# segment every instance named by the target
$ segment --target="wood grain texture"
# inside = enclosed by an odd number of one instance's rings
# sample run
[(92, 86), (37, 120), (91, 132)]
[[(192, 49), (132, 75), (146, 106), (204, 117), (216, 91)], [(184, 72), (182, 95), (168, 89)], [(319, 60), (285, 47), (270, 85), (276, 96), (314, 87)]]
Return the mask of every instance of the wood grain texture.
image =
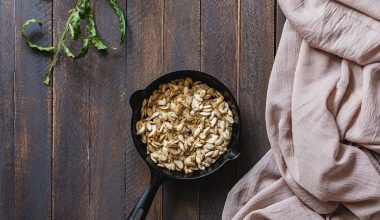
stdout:
[(242, 131), (241, 135), (242, 151), (239, 161), (239, 175), (242, 176), (264, 155), (269, 148), (269, 143), (267, 136), (265, 122), (265, 109), (267, 86), (273, 62), (274, 55), (275, 29), (274, 11), (275, 1), (266, 1), (248, 0), (241, 2), (241, 40), (240, 63), (239, 96), (240, 108), (242, 116)]
[[(90, 130), (89, 103), (89, 76), (91, 73), (93, 62), (87, 57), (77, 61), (73, 61), (62, 55), (54, 72), (53, 93), (54, 93), (53, 112), (53, 170), (52, 183), (53, 187), (52, 194), (53, 218), (58, 219), (90, 219), (90, 213), (89, 204), (90, 184), (89, 164), (90, 156)], [(69, 12), (75, 2), (55, 0), (53, 2), (54, 8), (53, 12), (54, 20), (54, 41), (56, 42), (62, 31)]]
[(30, 18), (36, 18), (45, 23), (42, 30), (36, 26), (31, 27), (30, 33), (31, 39), (35, 42), (45, 45), (50, 45), (51, 41), (51, 2), (36, 0), (30, 0), (26, 1), (16, 1), (16, 43), (15, 94), (15, 117), (14, 121), (15, 129), (15, 142), (16, 146), (15, 157), (15, 199), (16, 207), (15, 219), (47, 219), (51, 217), (51, 88), (44, 86), (43, 79), (49, 57), (31, 50), (24, 42), (21, 35), (21, 27), (24, 21)]
[[(126, 156), (125, 145), (127, 141), (126, 137), (128, 130), (127, 121), (126, 82), (127, 80), (125, 72), (125, 48), (123, 44), (118, 50), (109, 50), (105, 53), (100, 53), (92, 49), (90, 56), (87, 58), (92, 64), (89, 70), (90, 74), (90, 145), (90, 219), (126, 219), (125, 206), (125, 178), (126, 170), (125, 161)], [(118, 46), (119, 42), (119, 21), (112, 8), (108, 5), (107, 1), (94, 1), (93, 5), (98, 32), (108, 46)], [(126, 1), (118, 1), (121, 8), (126, 8)]]
[[(171, 0), (165, 1), (164, 20), (164, 72), (168, 72), (187, 69), (200, 70), (200, 1), (190, 0)], [(164, 184), (163, 195), (163, 219), (171, 219), (194, 220), (199, 219), (199, 200), (198, 196), (199, 192), (197, 181), (175, 181)]]
[[(201, 55), (201, 61), (202, 65), (201, 70), (216, 77), (224, 83), (236, 97), (237, 96), (238, 72), (238, 60), (239, 56), (238, 52), (239, 36), (239, 2), (235, 0), (210, 0), (208, 1), (201, 1)], [(235, 161), (226, 164), (221, 170), (210, 176), (200, 180), (200, 190), (199, 194), (200, 206), (200, 219), (210, 220), (215, 219), (221, 219), (223, 209), (225, 200), (229, 191), (237, 180), (237, 165)]]
[(0, 216), (6, 219), (10, 219), (14, 218), (15, 210), (15, 190), (14, 184), (15, 186), (14, 174), (15, 170), (14, 153), (15, 149), (14, 136), (14, 100), (13, 96), (14, 92), (15, 51), (15, 4), (14, 0), (0, 1), (0, 26), (2, 30), (0, 32)]
[[(125, 150), (127, 126), (126, 78), (125, 71), (125, 48), (123, 44), (118, 50), (110, 50), (105, 53), (100, 53), (93, 50), (87, 61), (92, 64), (89, 69), (90, 100), (90, 211), (90, 219), (125, 219), (125, 177)], [(119, 41), (119, 21), (113, 10), (106, 1), (97, 1), (92, 4), (94, 10), (95, 18), (99, 34), (108, 45), (118, 45)], [(125, 1), (119, 1), (121, 7), (126, 8)]]
[(277, 50), (280, 41), (283, 29), (286, 19), (286, 18), (284, 14), (278, 4), (276, 4), (276, 13), (275, 17), (276, 23), (276, 48)]
[[(50, 56), (33, 51), (26, 46), (20, 34), (22, 23), (29, 18), (36, 18), (44, 22), (43, 29), (33, 24), (28, 32), (34, 42), (47, 45), (59, 38), (69, 11), (76, 1), (42, 0), (5, 0), (0, 2), (0, 219), (125, 219), (149, 183), (149, 170), (135, 149), (130, 132), (130, 117), (129, 96), (136, 90), (145, 88), (152, 80), (165, 73), (185, 69), (201, 70), (218, 78), (235, 94), (240, 106), (243, 120), (242, 143), (242, 152), (238, 161), (227, 164), (215, 174), (198, 181), (179, 181), (166, 183), (158, 192), (151, 208), (147, 219), (195, 219), (220, 219), (227, 194), (235, 182), (251, 168), (269, 148), (265, 127), (265, 111), (266, 91), (275, 51), (280, 38), (285, 18), (275, 1), (244, 0), (117, 0), (127, 15), (127, 30), (126, 43), (117, 50), (110, 50), (106, 53), (100, 53), (92, 48), (87, 57), (73, 62), (65, 56), (61, 57), (55, 70), (52, 87), (46, 87), (42, 83)], [(99, 34), (109, 46), (118, 47), (119, 29), (117, 17), (106, 1), (91, 1), (94, 11)], [(73, 49), (80, 45), (72, 44)]]
[[(93, 49), (86, 61), (92, 64), (89, 69), (90, 100), (90, 219), (125, 219), (125, 149), (127, 126), (126, 121), (127, 107), (126, 100), (125, 49), (123, 45), (117, 50), (110, 50), (105, 53), (99, 53)], [(109, 16), (114, 14), (113, 10), (106, 1), (96, 1), (92, 5), (99, 34), (108, 45), (118, 45), (119, 41), (119, 24), (117, 16)], [(125, 1), (119, 1), (121, 7), (126, 8)]]
[[(127, 0), (127, 37), (126, 42), (127, 58), (126, 75), (128, 80), (126, 81), (128, 98), (127, 102), (129, 102), (129, 96), (135, 91), (139, 89), (144, 89), (148, 84), (162, 73), (163, 53), (162, 41), (163, 17), (163, 0), (157, 0), (153, 1), (147, 0)], [(129, 127), (127, 131), (126, 156), (126, 211), (128, 216), (138, 199), (146, 188), (149, 182), (150, 175), (148, 167), (138, 153), (133, 144)], [(162, 207), (162, 196), (160, 188), (156, 196), (149, 213), (147, 219), (162, 219), (161, 213)], [(130, 126), (131, 110), (128, 103), (127, 122), (128, 127)]]

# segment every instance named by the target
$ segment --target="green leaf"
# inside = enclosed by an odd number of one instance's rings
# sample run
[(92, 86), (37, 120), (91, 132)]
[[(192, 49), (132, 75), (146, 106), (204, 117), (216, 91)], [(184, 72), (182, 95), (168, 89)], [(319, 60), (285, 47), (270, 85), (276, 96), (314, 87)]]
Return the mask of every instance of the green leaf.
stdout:
[(37, 45), (32, 43), (25, 34), (27, 26), (34, 23), (40, 25), (38, 26), (42, 27), (42, 22), (36, 19), (29, 19), (23, 24), (22, 29), (22, 35), (25, 42), (30, 48), (35, 49), (39, 51), (46, 52), (50, 52), (54, 51), (55, 47), (45, 47)]
[(89, 9), (90, 9), (89, 4), (89, 0), (82, 0), (82, 3), (81, 8), (83, 13), (86, 14), (87, 14)]
[(44, 79), (43, 83), (47, 86), (51, 85), (50, 84), (50, 75), (52, 74), (47, 74)]
[(97, 35), (96, 26), (94, 18), (94, 14), (91, 8), (89, 9), (88, 10), (86, 15), (86, 20), (88, 24), (88, 33), (89, 39), (91, 44), (95, 46), (98, 50), (102, 50), (107, 49), (107, 47), (104, 43)]
[(102, 41), (99, 37), (95, 36), (96, 37), (92, 37), (91, 40), (91, 44), (92, 44), (99, 50), (103, 50), (107, 49), (107, 47)]
[(54, 54), (54, 55), (51, 61), (49, 62), (48, 67), (48, 72), (45, 76), (43, 83), (48, 86), (50, 85), (50, 79), (52, 78), (54, 66), (58, 58), (58, 54)]
[(103, 50), (107, 48), (107, 46), (103, 44), (100, 39), (96, 37), (96, 38), (89, 39), (85, 39), (83, 43), (82, 47), (78, 54), (79, 55), (76, 55), (70, 51), (70, 50), (64, 43), (63, 45), (63, 49), (66, 54), (68, 57), (76, 60), (81, 58), (85, 56), (87, 54), (90, 44), (92, 44), (99, 50)]
[(71, 59), (75, 59), (76, 56), (75, 56), (65, 44), (63, 44), (63, 47), (64, 51), (68, 57), (73, 58)]
[(82, 47), (79, 53), (78, 52), (78, 56), (77, 54), (74, 59), (79, 59), (83, 57), (87, 54), (90, 44), (89, 39), (84, 39)]
[(120, 24), (120, 44), (124, 42), (126, 30), (126, 26), (125, 19), (123, 12), (119, 6), (115, 1), (116, 0), (108, 0), (108, 2), (112, 7), (118, 16)]
[(80, 25), (81, 16), (81, 12), (80, 10), (76, 10), (72, 12), (71, 19), (69, 23), (69, 27), (71, 38), (71, 39), (76, 40), (78, 40), (81, 34)]
[[(49, 85), (53, 75), (54, 68), (57, 63), (62, 50), (70, 59), (78, 59), (84, 57), (88, 52), (90, 45), (94, 45), (99, 50), (105, 50), (107, 47), (97, 34), (96, 26), (93, 12), (91, 8), (88, 0), (76, 0), (76, 6), (69, 11), (69, 17), (65, 24), (65, 28), (56, 44), (52, 47), (43, 47), (32, 43), (25, 34), (27, 26), (34, 23), (42, 27), (42, 23), (36, 19), (27, 20), (22, 27), (22, 35), (24, 40), (29, 47), (40, 51), (49, 52), (53, 52), (52, 58), (48, 65), (48, 72), (44, 79), (44, 84)], [(79, 40), (81, 35), (81, 20), (85, 20), (87, 24), (88, 38), (84, 39), (82, 47), (77, 55), (71, 52), (69, 48), (65, 44), (67, 35), (70, 34), (70, 38), (75, 41)], [(126, 24), (124, 15), (122, 10), (116, 2), (116, 0), (107, 0), (119, 18), (120, 26), (120, 43), (124, 42), (126, 30)]]
[(70, 32), (71, 38), (72, 39), (74, 39), (75, 35), (75, 32), (73, 27), (72, 24), (69, 23), (68, 26)]
[(87, 13), (85, 16), (86, 20), (88, 23), (88, 34), (89, 38), (97, 36), (96, 26), (95, 24), (93, 11), (90, 8), (89, 10), (88, 8)]

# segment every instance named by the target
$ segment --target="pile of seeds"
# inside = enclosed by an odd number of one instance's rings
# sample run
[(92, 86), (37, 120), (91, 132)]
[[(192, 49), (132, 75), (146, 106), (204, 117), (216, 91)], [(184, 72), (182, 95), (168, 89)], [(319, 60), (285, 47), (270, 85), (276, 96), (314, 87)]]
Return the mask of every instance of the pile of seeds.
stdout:
[(136, 123), (136, 128), (137, 134), (141, 136), (142, 142), (147, 144), (147, 152), (151, 158), (158, 166), (166, 168), (171, 171), (184, 171), (186, 174), (191, 173), (195, 170), (203, 170), (208, 167), (218, 159), (226, 150), (231, 136), (232, 128), (234, 121), (232, 113), (222, 94), (205, 84), (199, 81), (194, 82), (189, 78), (183, 79), (175, 80), (170, 83), (160, 85), (159, 89), (154, 91), (151, 96), (143, 101), (141, 112), (142, 119)]

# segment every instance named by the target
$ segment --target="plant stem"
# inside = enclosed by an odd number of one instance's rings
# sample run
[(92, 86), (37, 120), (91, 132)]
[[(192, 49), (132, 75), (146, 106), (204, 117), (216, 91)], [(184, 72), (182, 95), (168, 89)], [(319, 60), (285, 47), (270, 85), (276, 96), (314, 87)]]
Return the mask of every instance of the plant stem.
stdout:
[[(48, 73), (47, 73), (43, 82), (45, 85), (49, 85), (53, 74), (54, 67), (56, 63), (57, 62), (63, 46), (65, 40), (69, 29), (69, 25), (75, 12), (75, 10), (72, 10), (67, 21), (66, 21), (64, 30), (61, 35), (59, 40), (54, 46), (55, 48), (53, 56), (51, 60), (48, 65)], [(79, 0), (77, 0), (75, 8), (79, 7), (81, 1)]]
[[(90, 0), (76, 0), (76, 4), (74, 8), (69, 11), (69, 15), (67, 20), (65, 23), (64, 28), (58, 40), (53, 46), (47, 47), (34, 44), (30, 40), (25, 34), (27, 26), (31, 24), (38, 24), (41, 28), (42, 22), (34, 18), (26, 20), (22, 27), (22, 35), (26, 44), (31, 48), (41, 52), (51, 52), (53, 55), (48, 65), (48, 70), (43, 81), (45, 85), (49, 85), (51, 80), (53, 77), (54, 68), (57, 63), (61, 53), (65, 53), (70, 58), (74, 60), (85, 57), (88, 52), (90, 46), (93, 45), (98, 50), (106, 50), (107, 46), (97, 34), (96, 25), (94, 19), (94, 13), (89, 4)], [(78, 54), (72, 53), (66, 44), (66, 38), (69, 33), (72, 41), (78, 41), (81, 37), (81, 22), (83, 19), (87, 24), (87, 36), (84, 38), (82, 46)], [(116, 2), (115, 0), (107, 0), (119, 18), (121, 38), (121, 43), (123, 42), (126, 30), (125, 23), (125, 18), (122, 10)]]

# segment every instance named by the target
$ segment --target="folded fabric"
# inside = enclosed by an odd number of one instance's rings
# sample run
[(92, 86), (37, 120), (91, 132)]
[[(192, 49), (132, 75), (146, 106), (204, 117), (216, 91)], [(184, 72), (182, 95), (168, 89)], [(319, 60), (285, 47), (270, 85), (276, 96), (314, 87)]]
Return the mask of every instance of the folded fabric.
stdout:
[(223, 212), (223, 219), (371, 219), (375, 220), (380, 219), (380, 3), (376, 0), (277, 0), (287, 18), (269, 82), (266, 111), (266, 126), (271, 149), (234, 187), (229, 193)]

